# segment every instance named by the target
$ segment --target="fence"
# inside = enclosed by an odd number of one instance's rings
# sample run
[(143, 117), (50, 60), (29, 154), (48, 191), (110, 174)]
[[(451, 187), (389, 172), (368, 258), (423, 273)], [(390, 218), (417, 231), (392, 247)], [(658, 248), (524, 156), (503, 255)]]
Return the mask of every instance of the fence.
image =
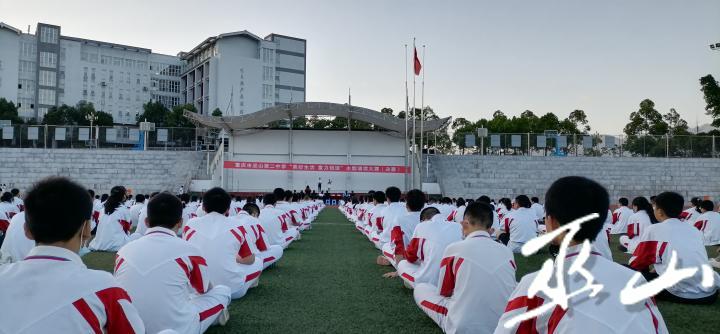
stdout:
[[(143, 149), (146, 134), (133, 126), (94, 127), (84, 126), (24, 125), (13, 125), (11, 126), (1, 126), (0, 147), (25, 148), (76, 148), (113, 149)], [(156, 130), (148, 133), (147, 146), (149, 150), (171, 150), (194, 151), (212, 149), (211, 144), (212, 140), (206, 137), (206, 132), (199, 128), (157, 128)]]
[(562, 156), (607, 156), (630, 157), (672, 157), (695, 158), (712, 158), (719, 157), (720, 153), (716, 149), (720, 136), (679, 135), (675, 136), (663, 136), (643, 135), (637, 136), (617, 135), (549, 135), (533, 133), (502, 133), (498, 134), (490, 134), (484, 138), (476, 137), (475, 146), (463, 149), (465, 154), (481, 154), (481, 145), (485, 155), (514, 155), (547, 156), (551, 155)]

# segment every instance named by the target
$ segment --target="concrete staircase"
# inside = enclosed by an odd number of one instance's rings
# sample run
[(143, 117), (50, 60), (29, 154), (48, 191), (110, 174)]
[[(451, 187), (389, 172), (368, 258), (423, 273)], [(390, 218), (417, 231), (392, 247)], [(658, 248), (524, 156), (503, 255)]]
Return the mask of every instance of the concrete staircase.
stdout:
[(198, 170), (204, 156), (203, 152), (157, 151), (101, 150), (75, 149), (26, 149), (0, 148), (0, 183), (26, 191), (34, 182), (49, 176), (63, 176), (68, 177), (99, 193), (107, 193), (114, 185), (122, 185), (132, 189), (134, 193), (148, 193), (156, 191), (166, 191), (177, 192), (180, 186), (187, 187), (191, 179)]

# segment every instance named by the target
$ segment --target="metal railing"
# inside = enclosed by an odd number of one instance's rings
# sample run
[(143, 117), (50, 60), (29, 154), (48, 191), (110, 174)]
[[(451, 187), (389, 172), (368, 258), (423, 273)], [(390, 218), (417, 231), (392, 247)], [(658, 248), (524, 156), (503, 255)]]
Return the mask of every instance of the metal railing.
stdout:
[(214, 149), (211, 139), (205, 137), (205, 132), (198, 128), (158, 128), (154, 131), (148, 132), (147, 136), (135, 126), (94, 127), (65, 125), (61, 126), (51, 125), (12, 125), (10, 126), (0, 126), (0, 147), (9, 148), (29, 148), (62, 149), (66, 148), (81, 149), (115, 149), (142, 150), (146, 139), (148, 149), (153, 150), (201, 151), (207, 149)]
[(696, 135), (664, 135), (660, 136), (648, 135), (629, 136), (625, 135), (603, 135), (599, 134), (587, 135), (547, 135), (540, 133), (500, 133), (490, 134), (484, 138), (484, 149), (480, 149), (481, 141), (479, 136), (476, 141), (476, 146), (459, 150), (461, 154), (510, 155), (539, 156), (591, 156), (642, 157), (695, 158), (715, 158), (720, 157), (720, 136)]

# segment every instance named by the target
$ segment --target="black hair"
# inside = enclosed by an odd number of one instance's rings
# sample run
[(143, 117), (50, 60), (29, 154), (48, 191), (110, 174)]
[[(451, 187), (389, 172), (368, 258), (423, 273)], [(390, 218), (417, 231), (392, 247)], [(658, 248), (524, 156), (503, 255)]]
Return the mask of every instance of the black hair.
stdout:
[(672, 218), (678, 218), (682, 212), (685, 202), (683, 196), (675, 192), (664, 192), (656, 196), (655, 203), (656, 207), (662, 209), (667, 217)]
[(136, 194), (135, 201), (137, 203), (143, 203), (145, 200), (146, 199), (144, 195), (140, 194), (138, 194), (137, 196)]
[(275, 195), (277, 201), (279, 201), (283, 200), (285, 196), (285, 192), (283, 188), (276, 188), (273, 190), (273, 194)]
[(184, 194), (180, 194), (179, 198), (183, 203), (184, 205), (190, 202), (190, 196), (186, 193), (182, 193)]
[(192, 195), (191, 198), (191, 202), (194, 202), (198, 200), (198, 196), (194, 195)]
[(284, 199), (287, 201), (290, 201), (292, 199), (293, 193), (292, 191), (288, 190), (286, 190), (284, 195)]
[(646, 212), (650, 219), (652, 224), (654, 224), (658, 222), (657, 218), (655, 217), (653, 208), (649, 201), (644, 197), (637, 197), (632, 200), (632, 205), (637, 207), (639, 212), (641, 210)]
[(525, 208), (529, 208), (533, 205), (527, 195), (520, 195), (515, 198), (515, 202), (521, 207)]
[(461, 197), (457, 199), (456, 203), (455, 203), (457, 207), (460, 207), (466, 204), (466, 201)]
[(78, 184), (66, 178), (58, 177), (51, 177), (36, 183), (28, 192), (25, 199), (26, 225), (34, 240), (39, 244), (49, 244), (62, 241), (67, 241), (73, 238), (83, 226), (84, 223), (90, 220), (93, 207), (92, 201), (86, 189)]
[(490, 204), (491, 202), (490, 198), (484, 194), (477, 199), (477, 202), (480, 202)]
[(701, 208), (707, 211), (713, 211), (715, 207), (715, 205), (713, 201), (709, 200), (703, 200), (700, 204), (700, 208)]
[(102, 202), (106, 202), (108, 200), (109, 196), (108, 194), (102, 194), (101, 199)]
[(8, 192), (4, 192), (0, 197), (0, 201), (3, 202), (12, 202), (13, 197), (12, 193)]
[(177, 225), (182, 219), (183, 204), (179, 198), (167, 192), (164, 192), (152, 197), (148, 203), (147, 208), (147, 219), (149, 227), (155, 227), (159, 226), (171, 229)]
[(539, 203), (539, 198), (535, 196), (534, 196), (532, 197), (531, 198), (531, 202), (534, 203)]
[(489, 229), (492, 226), (494, 217), (494, 210), (492, 206), (488, 203), (479, 201), (472, 203), (468, 205), (465, 211), (463, 218), (468, 221), (472, 225), (479, 225)]
[(96, 195), (95, 194), (94, 190), (90, 189), (88, 189), (88, 192), (91, 198), (95, 198)]
[(277, 198), (273, 193), (269, 193), (265, 195), (264, 194), (263, 201), (264, 205), (275, 205), (277, 202)]
[(19, 189), (15, 188), (14, 188), (9, 192), (11, 192), (13, 196), (18, 196), (19, 192)]
[(258, 215), (260, 214), (260, 210), (258, 206), (255, 203), (249, 202), (243, 206), (243, 210), (249, 214), (252, 215)]
[(118, 207), (122, 205), (126, 198), (126, 188), (122, 186), (116, 186), (111, 189), (110, 195), (104, 205), (104, 210), (105, 214), (109, 215), (113, 213)]
[(231, 203), (231, 199), (229, 194), (223, 189), (219, 187), (216, 187), (211, 189), (204, 193), (203, 198), (203, 208), (207, 213), (214, 212), (224, 214), (228, 211)]
[(384, 192), (380, 191), (377, 191), (373, 193), (373, 199), (379, 203), (384, 203), (386, 200), (386, 196)]
[(420, 190), (416, 189), (411, 189), (413, 190), (408, 191), (407, 196), (406, 194), (407, 205), (410, 211), (415, 212), (422, 210), (425, 204), (426, 197), (424, 193)]
[(499, 201), (499, 203), (503, 205), (507, 210), (511, 210), (512, 206), (511, 204), (511, 200), (508, 198), (501, 198)]
[(441, 203), (444, 204), (449, 204), (453, 203), (452, 199), (448, 197), (445, 197), (441, 198)]
[(391, 186), (386, 189), (385, 193), (387, 198), (389, 202), (393, 203), (395, 202), (399, 202), (401, 197), (402, 193), (399, 188), (395, 187), (396, 186)]
[(586, 216), (590, 214), (599, 214), (598, 218), (587, 221), (582, 224), (579, 231), (574, 235), (573, 240), (580, 242), (587, 240), (594, 241), (601, 230), (607, 217), (609, 205), (609, 195), (606, 189), (601, 185), (595, 181), (584, 177), (576, 176), (569, 176), (558, 179), (554, 182), (547, 191), (545, 198), (545, 210), (548, 216), (552, 217), (561, 225), (569, 224), (575, 220)]
[[(624, 197), (620, 197), (618, 201), (622, 206), (628, 206), (628, 199)], [(636, 197), (633, 201), (633, 206), (636, 198), (637, 199)], [(647, 203), (647, 200), (646, 201)], [(649, 205), (649, 202), (648, 203)]]
[(423, 209), (420, 214), (420, 221), (427, 221), (432, 219), (435, 215), (440, 214), (440, 211), (435, 207), (430, 206)]

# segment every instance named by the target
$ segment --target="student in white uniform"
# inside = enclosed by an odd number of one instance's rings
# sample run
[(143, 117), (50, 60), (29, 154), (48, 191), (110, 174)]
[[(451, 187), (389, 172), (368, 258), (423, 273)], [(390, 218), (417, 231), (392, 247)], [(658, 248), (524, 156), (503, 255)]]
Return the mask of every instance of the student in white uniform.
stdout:
[[(505, 324), (510, 318), (554, 301), (541, 290), (533, 297), (529, 296), (531, 285), (538, 276), (538, 271), (523, 277), (512, 294), (496, 327), (495, 333), (580, 333), (588, 334), (603, 333), (668, 333), (663, 318), (653, 300), (649, 298), (633, 305), (623, 305), (620, 301), (620, 293), (635, 273), (631, 270), (608, 259), (593, 250), (582, 268), (590, 273), (594, 278), (593, 284), (600, 284), (604, 287), (598, 296), (590, 297), (587, 292), (574, 296), (568, 302), (569, 309), (564, 309), (559, 306), (534, 318), (519, 323), (509, 328), (505, 328)], [(585, 240), (593, 241), (597, 237), (601, 237), (609, 205), (609, 196), (605, 188), (596, 182), (583, 177), (571, 176), (558, 179), (550, 186), (545, 197), (546, 223), (548, 232), (552, 232), (562, 226), (593, 213), (597, 213), (600, 217), (583, 223), (568, 247), (565, 262), (564, 282), (566, 286), (564, 293), (574, 292), (584, 287), (587, 281), (578, 271), (568, 275), (568, 270), (577, 259), (580, 248)], [(559, 245), (562, 239), (557, 237), (552, 243)], [(552, 276), (546, 279), (555, 280), (555, 270), (552, 270)]]
[(501, 220), (500, 227), (501, 233), (498, 238), (504, 243), (515, 253), (519, 253), (522, 246), (531, 239), (537, 237), (538, 229), (535, 212), (531, 208), (531, 200), (525, 195), (520, 195), (515, 198), (513, 205), (514, 210), (506, 214), (503, 220)]
[(531, 208), (534, 212), (537, 219), (538, 223), (542, 223), (544, 221), (545, 215), (545, 211), (543, 205), (539, 203), (539, 198), (534, 196), (534, 197), (530, 198), (532, 203)]
[(461, 224), (449, 222), (445, 220), (437, 209), (433, 207), (428, 207), (423, 209), (420, 216), (421, 222), (415, 229), (412, 237), (405, 251), (404, 259), (398, 265), (398, 274), (404, 281), (406, 286), (412, 288), (419, 283), (428, 283), (437, 286), (441, 260), (447, 246), (455, 242), (460, 241), (463, 237)]
[(492, 225), (494, 208), (487, 203), (475, 202), (468, 205), (461, 223), (464, 240), (450, 244), (443, 253), (439, 269), (438, 284), (419, 283), (415, 286), (414, 298), (418, 306), (446, 333), (490, 333), (495, 327), (509, 297), (515, 286), (515, 267), (512, 252), (505, 246), (493, 240), (488, 232)]
[(703, 200), (700, 205), (701, 215), (694, 219), (693, 225), (703, 233), (703, 238), (705, 246), (712, 246), (720, 244), (720, 213), (714, 211), (715, 205), (713, 201), (707, 200)]
[[(408, 245), (416, 227), (420, 222), (420, 211), (424, 208), (426, 196), (421, 190), (413, 189), (406, 194), (406, 201), (407, 213), (403, 216), (398, 217), (392, 222), (386, 226), (386, 230), (390, 230), (390, 241), (383, 246), (382, 253), (385, 258), (393, 267), (397, 268), (397, 264), (404, 259), (405, 253), (405, 247)], [(386, 277), (395, 277), (397, 273), (393, 272), (383, 275)], [(445, 215), (441, 211), (440, 215)]]
[(373, 193), (373, 206), (368, 214), (368, 218), (366, 223), (364, 227), (364, 232), (370, 241), (374, 242), (379, 240), (378, 232), (378, 226), (382, 226), (383, 212), (387, 207), (386, 200), (388, 199), (383, 191), (377, 191)]
[(49, 178), (36, 183), (26, 196), (26, 233), (38, 243), (22, 261), (0, 267), (0, 287), (14, 287), (0, 289), (0, 323), (4, 333), (146, 333), (143, 323), (128, 294), (109, 273), (97, 270), (89, 270), (77, 254), (85, 238), (90, 238), (90, 221), (92, 210), (92, 202), (85, 188), (65, 178)]
[[(649, 282), (667, 271), (671, 255), (675, 250), (680, 268), (699, 268), (703, 265), (708, 265), (708, 256), (704, 244), (702, 233), (691, 224), (678, 220), (683, 211), (684, 199), (680, 194), (673, 192), (665, 192), (658, 195), (655, 200), (654, 213), (659, 222), (646, 228), (640, 236), (639, 242), (628, 264), (634, 269), (641, 272)], [(708, 305), (716, 302), (718, 295), (718, 284), (720, 277), (717, 272), (713, 272), (715, 285), (708, 287), (702, 286), (702, 271), (698, 270), (692, 277), (686, 278), (656, 295), (657, 299), (679, 303)], [(654, 272), (650, 272), (650, 266), (654, 267)]]
[(16, 262), (20, 261), (25, 258), (30, 251), (35, 245), (34, 240), (28, 238), (25, 232), (25, 212), (20, 212), (14, 216), (11, 220), (0, 249), (0, 265), (2, 264)]
[(629, 208), (628, 205), (629, 203), (627, 198), (623, 197), (618, 200), (619, 207), (613, 211), (612, 216), (612, 227), (610, 233), (613, 234), (625, 234), (627, 230), (627, 226), (629, 218), (635, 213), (634, 210)]
[(4, 192), (0, 197), (0, 232), (4, 233), (7, 229), (9, 225), (10, 221), (19, 211), (16, 205), (12, 204), (12, 200), (13, 198), (11, 192)]
[(212, 282), (227, 286), (231, 289), (233, 300), (243, 297), (250, 288), (257, 286), (263, 266), (262, 259), (255, 257), (237, 224), (225, 215), (229, 209), (231, 200), (230, 195), (221, 188), (212, 188), (203, 195), (203, 207), (207, 215), (190, 220), (183, 230), (183, 238), (201, 250), (203, 257), (207, 260), (208, 270), (208, 276)]
[(683, 211), (678, 218), (683, 221), (693, 222), (695, 218), (701, 214), (700, 205), (703, 200), (698, 197), (693, 197), (690, 201), (691, 206)]
[(247, 203), (238, 214), (232, 218), (238, 224), (243, 235), (248, 241), (250, 247), (255, 256), (261, 258), (263, 262), (263, 270), (280, 260), (283, 254), (283, 249), (281, 245), (274, 245), (267, 242), (267, 235), (259, 219), (260, 211), (259, 207), (254, 203)]
[(24, 210), (24, 202), (22, 198), (20, 198), (20, 193), (19, 189), (15, 188), (14, 188), (10, 191), (13, 196), (12, 204), (14, 205), (18, 208), (18, 212), (23, 212)]
[(140, 194), (139, 194), (135, 196), (135, 204), (130, 207), (129, 212), (131, 219), (132, 227), (133, 227), (137, 228), (141, 211), (145, 208), (145, 204), (146, 199), (144, 195)]
[(182, 333), (203, 333), (213, 324), (225, 325), (229, 317), (227, 307), (231, 300), (231, 292), (229, 287), (212, 283), (207, 274), (207, 262), (198, 248), (175, 235), (182, 224), (182, 202), (171, 193), (162, 193), (153, 197), (148, 204), (146, 221), (140, 223), (148, 225), (147, 233), (139, 239), (129, 243), (119, 250), (115, 263), (115, 277), (130, 296), (145, 325), (147, 332), (154, 333), (169, 329)]
[(466, 202), (463, 198), (459, 198), (456, 202), (456, 207), (448, 218), (447, 220), (450, 221), (458, 223), (462, 222), (464, 214), (464, 212), (466, 208)]
[(269, 243), (273, 245), (279, 245), (284, 249), (288, 247), (294, 239), (294, 235), (291, 234), (284, 216), (285, 212), (275, 207), (277, 201), (275, 195), (271, 193), (269, 193), (264, 196), (264, 206), (261, 210), (259, 218), (262, 226), (267, 234)]
[(89, 247), (91, 251), (105, 251), (114, 252), (118, 250), (128, 242), (130, 241), (130, 237), (131, 219), (129, 211), (123, 204), (125, 200), (126, 192), (125, 188), (121, 186), (116, 186), (111, 189), (111, 193), (103, 208), (97, 228), (95, 238), (90, 242)]
[[(382, 218), (381, 225), (378, 229), (377, 233), (378, 233), (377, 237), (374, 236), (370, 239), (374, 242), (376, 249), (382, 249), (385, 243), (390, 241), (391, 231), (385, 227), (395, 223), (394, 222), (398, 217), (403, 216), (407, 213), (407, 209), (405, 203), (400, 202), (402, 194), (399, 188), (392, 186), (386, 189), (385, 194), (387, 198), (388, 205), (382, 213)], [(384, 261), (382, 256), (377, 259), (380, 262)]]
[(632, 203), (634, 213), (629, 216), (625, 224), (627, 230), (619, 237), (620, 245), (620, 250), (632, 254), (640, 240), (640, 236), (647, 227), (658, 222), (654, 215), (654, 211), (651, 204), (647, 200), (645, 197), (635, 197)]

